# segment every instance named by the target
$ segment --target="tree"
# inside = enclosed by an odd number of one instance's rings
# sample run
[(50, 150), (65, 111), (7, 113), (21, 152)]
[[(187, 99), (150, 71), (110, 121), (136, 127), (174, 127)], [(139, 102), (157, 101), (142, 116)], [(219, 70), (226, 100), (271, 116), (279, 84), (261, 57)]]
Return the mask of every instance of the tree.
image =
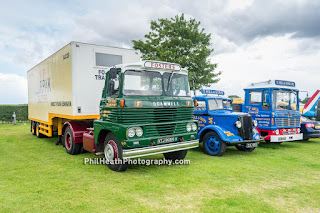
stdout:
[(229, 95), (228, 98), (233, 99), (231, 100), (235, 99), (242, 98), (237, 95)]
[[(180, 16), (178, 15), (173, 18), (167, 19), (158, 19), (158, 21), (151, 21), (151, 31), (143, 37), (147, 38), (145, 41), (139, 40), (132, 40), (134, 49), (140, 50), (143, 60), (155, 60), (172, 62), (177, 63), (188, 69), (190, 84), (192, 88), (200, 89), (203, 86), (210, 86), (210, 84), (218, 82), (220, 79), (218, 77), (222, 72), (214, 72), (214, 71), (218, 64), (212, 64), (208, 58), (214, 50), (210, 48), (211, 44), (210, 42), (211, 34), (206, 34), (203, 28), (200, 30), (200, 22), (199, 22), (192, 18), (188, 22), (184, 17), (184, 13)], [(192, 79), (195, 79), (195, 85), (193, 85)]]

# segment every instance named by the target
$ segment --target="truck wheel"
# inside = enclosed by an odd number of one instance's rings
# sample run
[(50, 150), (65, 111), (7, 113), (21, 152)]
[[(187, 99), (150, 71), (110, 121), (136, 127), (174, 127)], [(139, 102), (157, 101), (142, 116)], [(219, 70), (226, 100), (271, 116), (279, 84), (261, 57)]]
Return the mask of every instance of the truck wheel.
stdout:
[(63, 140), (65, 147), (67, 153), (72, 155), (76, 155), (80, 153), (82, 146), (83, 145), (79, 143), (75, 143), (73, 140), (73, 136), (71, 128), (68, 126), (65, 131), (63, 136)]
[(36, 134), (35, 127), (36, 129), (35, 122), (34, 121), (31, 121), (31, 131), (33, 135), (37, 135)]
[(238, 145), (234, 146), (240, 151), (248, 152), (252, 152), (255, 148), (256, 147), (250, 148), (246, 148), (245, 145), (237, 146)]
[(174, 160), (179, 160), (184, 159), (187, 153), (187, 150), (181, 150), (179, 151), (171, 152), (167, 153), (163, 153), (165, 158), (165, 159)]
[(40, 128), (39, 125), (41, 125), (37, 122), (36, 124), (35, 133), (38, 138), (42, 138), (45, 136), (39, 132)]
[(122, 155), (123, 153), (122, 146), (119, 142), (117, 138), (113, 133), (109, 133), (106, 137), (104, 143), (104, 153), (105, 157), (108, 162), (108, 166), (111, 170), (119, 172), (127, 170), (128, 166), (128, 163), (121, 162), (123, 161)]
[(204, 137), (203, 138), (203, 148), (205, 153), (212, 156), (222, 156), (226, 150), (226, 143), (223, 141), (221, 139), (217, 133), (212, 131), (207, 133), (206, 133)]

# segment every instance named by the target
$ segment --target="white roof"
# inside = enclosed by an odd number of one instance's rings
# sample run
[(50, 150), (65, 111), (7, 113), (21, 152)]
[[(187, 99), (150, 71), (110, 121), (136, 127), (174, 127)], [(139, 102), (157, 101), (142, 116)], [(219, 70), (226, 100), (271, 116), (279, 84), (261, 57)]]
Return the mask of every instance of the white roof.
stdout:
[(249, 84), (247, 88), (244, 89), (255, 89), (264, 88), (278, 88), (287, 89), (298, 90), (295, 86), (295, 82), (282, 80), (267, 80), (269, 81), (258, 82)]
[(174, 71), (174, 72), (182, 74), (186, 74), (188, 73), (187, 69), (183, 68), (178, 64), (169, 62), (157, 61), (145, 60), (147, 61), (141, 61), (133, 63), (123, 64), (115, 65), (116, 68), (121, 68), (121, 72), (125, 72), (127, 70), (144, 70), (153, 71), (166, 72), (170, 72)]

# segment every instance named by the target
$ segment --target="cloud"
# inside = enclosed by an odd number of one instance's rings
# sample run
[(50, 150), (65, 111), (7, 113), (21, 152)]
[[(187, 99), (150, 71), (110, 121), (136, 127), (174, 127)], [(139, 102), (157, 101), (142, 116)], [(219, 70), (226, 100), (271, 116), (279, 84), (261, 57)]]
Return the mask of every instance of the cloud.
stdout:
[(0, 104), (24, 104), (28, 102), (27, 99), (28, 92), (27, 87), (27, 79), (18, 75), (14, 74), (6, 74), (0, 73)]

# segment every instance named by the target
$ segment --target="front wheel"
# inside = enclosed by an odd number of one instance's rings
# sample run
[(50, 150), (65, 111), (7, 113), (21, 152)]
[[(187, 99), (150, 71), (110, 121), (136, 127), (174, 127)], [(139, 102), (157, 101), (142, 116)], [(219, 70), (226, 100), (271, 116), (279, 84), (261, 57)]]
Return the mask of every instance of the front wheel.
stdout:
[(204, 135), (203, 140), (203, 148), (205, 153), (212, 156), (222, 156), (226, 150), (226, 143), (223, 141), (221, 139), (217, 133), (212, 131), (209, 132)]
[(107, 161), (107, 166), (108, 164), (109, 169), (119, 172), (127, 170), (128, 166), (128, 163), (123, 162), (123, 156), (122, 158), (123, 153), (122, 146), (119, 142), (117, 138), (113, 133), (109, 133), (106, 137), (105, 139), (104, 146), (104, 154)]
[(163, 153), (165, 158), (165, 159), (174, 160), (180, 160), (184, 159), (187, 153), (187, 150), (182, 150), (180, 151), (171, 152), (167, 153)]
[(246, 148), (245, 145), (240, 145), (242, 146), (235, 146), (239, 151), (250, 152), (252, 152), (255, 148), (256, 147), (250, 148)]

